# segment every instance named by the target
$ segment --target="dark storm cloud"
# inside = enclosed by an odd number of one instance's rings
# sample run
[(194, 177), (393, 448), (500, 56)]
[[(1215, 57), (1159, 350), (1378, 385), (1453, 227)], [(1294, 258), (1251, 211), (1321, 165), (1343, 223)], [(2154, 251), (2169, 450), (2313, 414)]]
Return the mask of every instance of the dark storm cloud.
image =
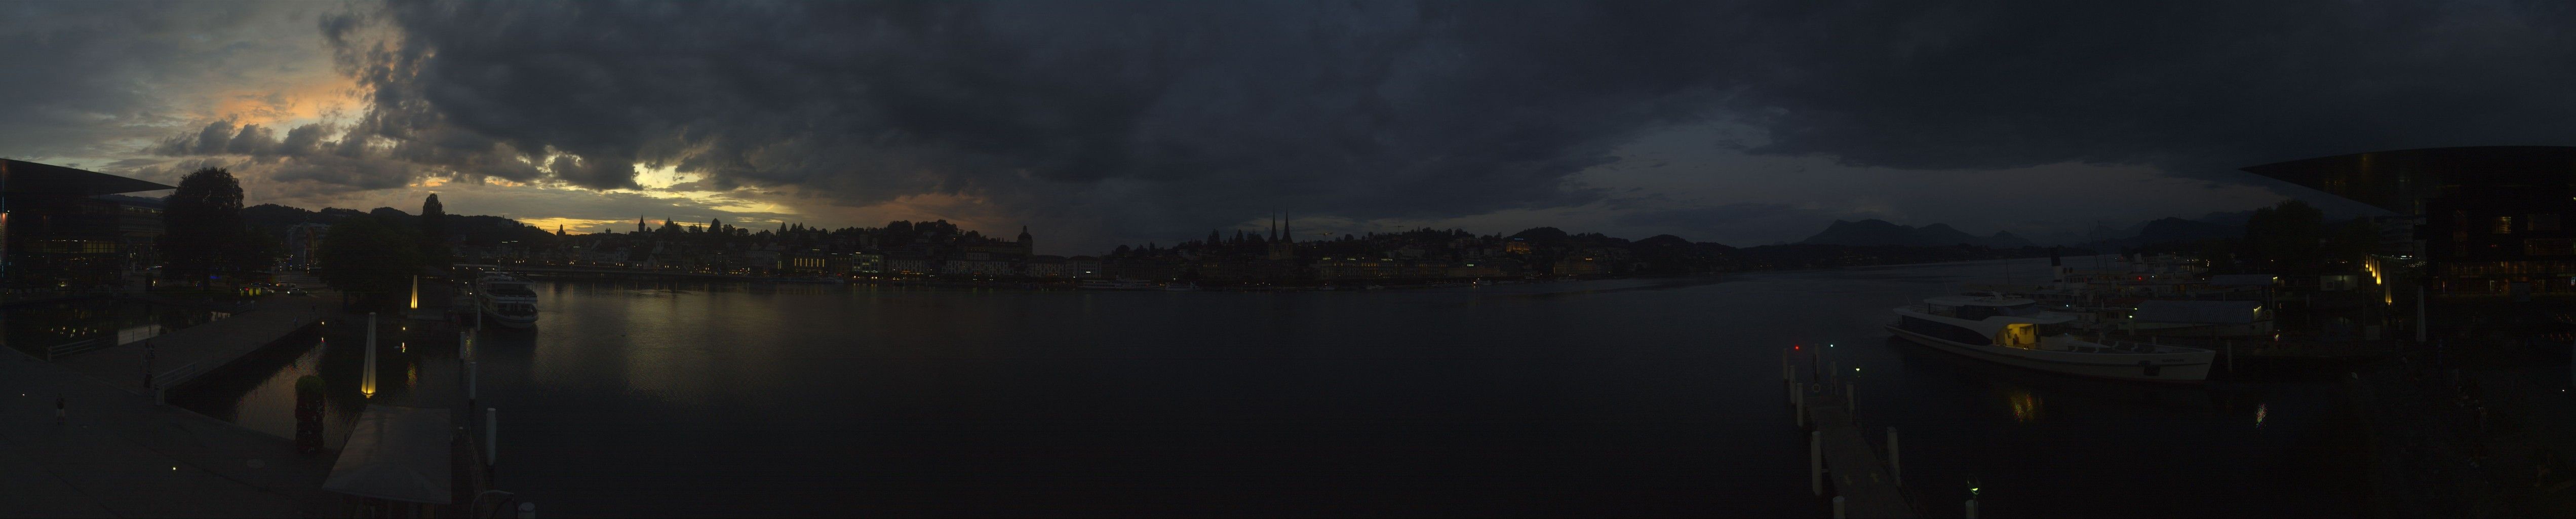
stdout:
[[(381, 47), (349, 38), (339, 47), (346, 64), (377, 96), (359, 130), (392, 138), (426, 156), (487, 153), (495, 144), (543, 159), (549, 150), (579, 158), (549, 163), (548, 172), (569, 183), (599, 188), (630, 186), (637, 161), (705, 174), (718, 185), (798, 185), (860, 205), (923, 192), (965, 193), (1029, 215), (1084, 213), (1132, 224), (1203, 226), (1257, 214), (1270, 204), (1356, 217), (1457, 215), (1505, 207), (1571, 205), (1596, 195), (1560, 182), (1565, 175), (1604, 161), (1607, 148), (1655, 122), (1695, 118), (1720, 92), (1702, 78), (1708, 26), (1672, 21), (1622, 29), (1673, 14), (1571, 4), (922, 3), (395, 3), (380, 17), (401, 39)], [(326, 34), (362, 31), (347, 19), (331, 19)]]
[(229, 5), (62, 2), (0, 2), (0, 86), (0, 139), (0, 154), (29, 157), (56, 156), (104, 156), (127, 151), (128, 140), (160, 140), (174, 127), (194, 118), (161, 97), (155, 86), (187, 81), (214, 73), (211, 68), (243, 62), (230, 54), (241, 49), (207, 48), (187, 36), (192, 32), (216, 31), (251, 23), (255, 9)]
[(2566, 2), (2357, 3), (2269, 2), (2107, 4), (2096, 2), (1892, 2), (1864, 9), (1819, 6), (1788, 18), (1807, 22), (1769, 25), (1757, 39), (1769, 42), (1753, 100), (1773, 115), (1761, 119), (1774, 141), (1754, 151), (1785, 154), (1831, 153), (1853, 163), (1914, 169), (2001, 168), (2071, 161), (2160, 165), (2177, 174), (2208, 177), (2256, 163), (2393, 148), (2499, 144), (2569, 144), (2576, 139), (2576, 99), (2562, 88), (2576, 78), (2576, 18)]
[[(547, 178), (594, 188), (633, 186), (635, 162), (705, 175), (706, 186), (790, 186), (856, 206), (927, 192), (979, 196), (1014, 218), (1091, 219), (1104, 227), (1157, 234), (1243, 219), (1275, 206), (1358, 219), (1451, 217), (1504, 209), (1575, 206), (1605, 194), (1565, 180), (1638, 133), (1694, 120), (1724, 119), (1768, 128), (1755, 153), (1832, 156), (1854, 164), (1914, 169), (1992, 169), (2067, 162), (2155, 164), (2185, 175), (2213, 176), (2250, 163), (2371, 149), (2466, 144), (2564, 144), (2576, 109), (2567, 5), (2259, 2), (2119, 5), (2074, 2), (1696, 3), (850, 3), (396, 2), (365, 16), (325, 17), (319, 24), (344, 69), (373, 94), (347, 145), (382, 141), (386, 158), (512, 180)], [(250, 130), (232, 129), (227, 151)]]

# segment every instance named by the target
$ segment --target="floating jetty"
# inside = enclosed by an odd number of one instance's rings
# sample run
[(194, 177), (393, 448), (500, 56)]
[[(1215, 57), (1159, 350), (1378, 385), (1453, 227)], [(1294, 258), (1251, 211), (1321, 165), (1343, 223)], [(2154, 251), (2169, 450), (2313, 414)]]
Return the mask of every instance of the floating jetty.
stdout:
[[(1853, 384), (1835, 379), (1814, 363), (1827, 362), (1810, 356), (1809, 377), (1799, 377), (1794, 351), (1784, 353), (1782, 365), (1783, 382), (1796, 425), (1808, 436), (1810, 491), (1818, 498), (1828, 501), (1833, 517), (1908, 518), (1921, 516), (1918, 506), (1907, 497), (1902, 481), (1899, 435), (1894, 428), (1888, 428), (1885, 452), (1872, 447), (1855, 417), (1858, 409)], [(1968, 517), (1975, 517), (1973, 500), (1967, 503)]]

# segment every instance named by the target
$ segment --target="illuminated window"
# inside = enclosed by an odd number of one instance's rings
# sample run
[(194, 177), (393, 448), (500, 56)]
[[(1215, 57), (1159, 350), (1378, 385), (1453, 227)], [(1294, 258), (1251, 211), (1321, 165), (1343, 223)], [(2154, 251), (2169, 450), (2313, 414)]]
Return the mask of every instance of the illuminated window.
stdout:
[(2498, 216), (2493, 218), (2491, 229), (2491, 234), (2512, 234), (2512, 216)]

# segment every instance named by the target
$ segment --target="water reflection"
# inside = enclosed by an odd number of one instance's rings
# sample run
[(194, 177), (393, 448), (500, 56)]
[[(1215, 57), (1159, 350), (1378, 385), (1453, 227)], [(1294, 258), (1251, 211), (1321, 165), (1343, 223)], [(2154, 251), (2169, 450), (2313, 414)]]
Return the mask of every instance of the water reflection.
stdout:
[[(1926, 490), (1953, 504), (1974, 476), (2025, 515), (2086, 515), (2120, 502), (2120, 515), (2293, 515), (2251, 502), (2313, 515), (2354, 515), (2308, 488), (2334, 484), (2350, 472), (2321, 470), (2281, 478), (2280, 462), (2335, 448), (2318, 416), (2341, 401), (2271, 385), (2171, 387), (2070, 378), (1977, 361), (1886, 339), (1882, 315), (1976, 265), (1746, 275), (1724, 284), (1663, 291), (1604, 291), (1556, 297), (1488, 297), (1489, 290), (1356, 293), (1009, 293), (873, 286), (831, 287), (568, 281), (544, 284), (542, 330), (491, 330), (476, 338), (481, 404), (503, 410), (502, 463), (524, 497), (592, 515), (933, 515), (968, 508), (994, 515), (1315, 515), (1364, 508), (1390, 515), (1799, 515), (1815, 510), (1792, 474), (1808, 462), (1781, 409), (1775, 345), (1825, 342), (1859, 387), (1864, 425), (1905, 428), (1907, 481), (1939, 482)], [(414, 351), (379, 352), (387, 376), (413, 375), (433, 391), (457, 379), (443, 338)], [(356, 380), (354, 347), (328, 354), (335, 392)], [(2267, 431), (2245, 428), (2247, 414), (2264, 417)], [(1709, 500), (1710, 488), (1749, 489)]]
[(2004, 390), (2004, 396), (2007, 404), (2016, 422), (2027, 423), (2039, 420), (2042, 412), (2041, 401), (2034, 393), (2015, 387)]

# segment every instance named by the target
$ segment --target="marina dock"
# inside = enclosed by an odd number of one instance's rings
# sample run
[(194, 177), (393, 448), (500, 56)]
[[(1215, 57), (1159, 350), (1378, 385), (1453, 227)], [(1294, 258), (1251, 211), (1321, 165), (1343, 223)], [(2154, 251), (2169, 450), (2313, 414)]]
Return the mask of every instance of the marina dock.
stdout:
[[(1920, 515), (1902, 488), (1900, 446), (1896, 431), (1889, 429), (1886, 453), (1872, 446), (1856, 419), (1851, 385), (1837, 385), (1830, 376), (1817, 381), (1801, 380), (1788, 355), (1783, 358), (1783, 377), (1796, 423), (1808, 434), (1811, 489), (1819, 499), (1826, 499), (1832, 505), (1832, 517), (1885, 518), (1911, 518)], [(1810, 373), (1821, 374), (1820, 370), (1810, 369)]]

